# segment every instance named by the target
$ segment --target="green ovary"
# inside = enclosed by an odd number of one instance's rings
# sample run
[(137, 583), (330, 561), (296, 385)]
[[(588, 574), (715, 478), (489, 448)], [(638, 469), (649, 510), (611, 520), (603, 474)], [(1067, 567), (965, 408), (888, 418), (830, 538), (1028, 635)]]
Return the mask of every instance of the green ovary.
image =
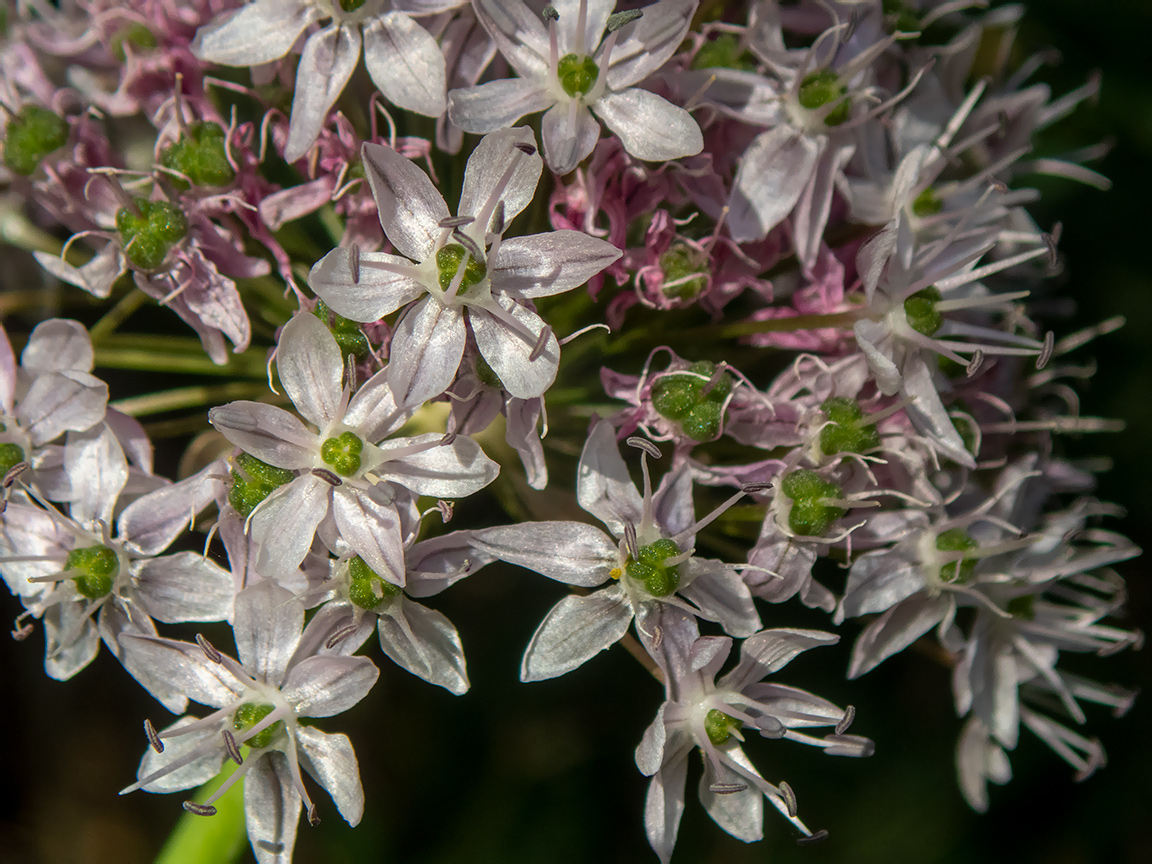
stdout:
[(321, 458), (327, 464), (338, 474), (345, 477), (353, 476), (358, 472), (361, 466), (361, 454), (363, 447), (363, 441), (349, 430), (339, 436), (326, 439), (321, 446)]
[[(841, 83), (837, 74), (827, 69), (811, 73), (805, 77), (799, 89), (798, 100), (801, 106), (809, 110), (819, 109), (844, 96), (848, 89)], [(850, 99), (844, 99), (823, 119), (826, 126), (839, 126), (849, 118), (851, 107)]]
[(904, 302), (904, 308), (909, 327), (925, 336), (933, 336), (943, 325), (943, 315), (936, 309), (936, 305), (942, 298), (941, 292), (932, 285), (908, 297)]
[(712, 709), (706, 714), (704, 723), (706, 734), (711, 742), (718, 746), (726, 742), (732, 734), (732, 730), (741, 728), (741, 722), (717, 709)]
[(568, 54), (559, 60), (557, 68), (557, 74), (562, 87), (567, 95), (573, 98), (577, 98), (590, 92), (599, 77), (599, 69), (597, 65), (591, 58), (586, 56), (582, 57), (575, 54)]
[[(254, 727), (275, 710), (275, 705), (264, 703), (244, 703), (236, 711), (233, 718), (233, 730), (243, 733)], [(276, 732), (283, 728), (283, 721), (277, 721), (242, 743), (254, 749), (259, 749), (269, 746)]]
[(741, 48), (739, 38), (734, 34), (722, 33), (714, 39), (704, 44), (692, 60), (691, 68), (695, 70), (714, 68), (724, 68), (755, 72), (756, 64), (754, 57), (747, 51)]
[(637, 559), (629, 558), (625, 566), (625, 571), (630, 577), (644, 585), (646, 592), (655, 597), (665, 597), (676, 591), (680, 583), (678, 565), (667, 566), (667, 560), (682, 554), (679, 548), (671, 539), (663, 538), (639, 548)]
[(231, 472), (232, 483), (228, 497), (229, 503), (242, 517), (247, 518), (255, 508), (277, 488), (291, 481), (295, 476), (293, 472), (270, 465), (246, 453), (242, 453), (234, 459), (235, 469)]
[(879, 438), (874, 425), (863, 423), (864, 413), (856, 400), (848, 397), (833, 397), (825, 400), (820, 409), (827, 415), (830, 422), (820, 430), (820, 449), (826, 455), (833, 455), (839, 453), (861, 453), (876, 448), (879, 444)]
[(65, 569), (79, 573), (72, 578), (79, 593), (89, 599), (98, 599), (110, 594), (119, 570), (119, 559), (114, 551), (103, 545), (94, 546), (71, 550), (66, 560)]
[(0, 444), (0, 477), (5, 476), (11, 469), (25, 460), (25, 454), (21, 447), (14, 443), (6, 442)]
[(448, 244), (436, 252), (436, 260), (438, 271), (440, 288), (446, 293), (450, 291), (453, 282), (466, 255), (469, 259), (456, 294), (461, 297), (472, 287), (483, 281), (486, 276), (486, 265), (469, 255), (461, 244)]
[[(945, 531), (938, 535), (935, 543), (937, 550), (949, 552), (964, 552), (978, 547), (978, 543), (970, 537), (961, 529), (956, 528)], [(956, 582), (965, 583), (971, 581), (974, 575), (976, 560), (971, 558), (962, 557), (957, 561), (951, 561), (940, 568), (939, 576), (942, 581), (951, 583)]]
[(138, 214), (126, 207), (119, 210), (116, 215), (116, 224), (125, 255), (132, 264), (143, 270), (154, 270), (163, 263), (170, 249), (187, 235), (188, 229), (187, 219), (181, 210), (167, 201), (152, 201), (138, 197), (134, 202)]
[(719, 434), (723, 413), (723, 404), (733, 388), (733, 378), (725, 373), (717, 379), (706, 395), (703, 390), (717, 369), (711, 361), (701, 361), (690, 365), (689, 371), (696, 374), (672, 374), (661, 377), (652, 385), (651, 398), (653, 408), (665, 418), (679, 423), (684, 436), (699, 442), (711, 440)]
[[(220, 125), (212, 122), (201, 122), (190, 125), (187, 134), (166, 148), (161, 155), (161, 164), (182, 174), (196, 186), (220, 187), (230, 184), (235, 177), (235, 173), (227, 157), (224, 131)], [(188, 188), (189, 184), (181, 178), (173, 177), (172, 182), (180, 188)]]
[(700, 264), (695, 261), (695, 257), (688, 247), (679, 246), (666, 251), (660, 258), (660, 267), (663, 274), (663, 292), (668, 298), (676, 299), (691, 300), (703, 291), (707, 283), (707, 276)]
[(833, 522), (842, 517), (846, 511), (842, 508), (824, 503), (826, 499), (838, 499), (842, 497), (842, 489), (811, 470), (803, 469), (793, 472), (783, 479), (782, 492), (792, 500), (792, 507), (788, 518), (789, 526), (796, 534), (806, 536), (822, 536)]
[(400, 595), (403, 591), (400, 587), (384, 579), (358, 556), (349, 561), (349, 599), (354, 605), (367, 610), (374, 610), (387, 600)]
[(923, 217), (935, 215), (941, 212), (944, 206), (943, 202), (936, 194), (930, 185), (924, 189), (914, 200), (911, 206), (913, 214), (919, 217)]
[(8, 121), (4, 143), (4, 163), (13, 173), (23, 176), (31, 175), (46, 156), (64, 145), (68, 139), (68, 123), (52, 111), (37, 105), (29, 104), (22, 107), (19, 112)]

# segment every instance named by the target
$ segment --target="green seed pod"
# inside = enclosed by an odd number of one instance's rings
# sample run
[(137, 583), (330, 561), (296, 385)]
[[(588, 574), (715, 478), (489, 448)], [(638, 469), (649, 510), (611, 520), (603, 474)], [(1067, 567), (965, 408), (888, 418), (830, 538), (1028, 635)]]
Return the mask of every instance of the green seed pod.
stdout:
[[(189, 125), (187, 134), (165, 148), (161, 155), (161, 164), (188, 177), (194, 186), (220, 187), (228, 185), (235, 179), (235, 173), (227, 157), (225, 141), (226, 135), (222, 127), (215, 122), (200, 122)], [(187, 189), (190, 185), (181, 178), (173, 177), (171, 182), (179, 188)]]
[(682, 420), (698, 402), (703, 382), (691, 376), (681, 375), (665, 375), (654, 382), (651, 391), (651, 399), (653, 407), (661, 416), (671, 420)]
[(874, 424), (862, 424), (865, 415), (858, 402), (850, 397), (833, 397), (826, 400), (821, 407), (831, 422), (820, 430), (820, 451), (829, 456), (839, 453), (860, 453), (876, 448), (879, 444), (879, 437)]
[(700, 402), (690, 410), (687, 416), (681, 422), (681, 428), (684, 435), (693, 440), (699, 442), (709, 441), (717, 437), (720, 431), (722, 410), (720, 405), (713, 401), (707, 400)]
[(732, 730), (741, 728), (743, 723), (717, 709), (711, 709), (705, 716), (704, 724), (706, 733), (709, 739), (713, 744), (718, 746), (726, 742), (731, 736)]
[(360, 470), (363, 444), (362, 440), (350, 431), (345, 431), (339, 436), (326, 439), (321, 446), (321, 457), (324, 462), (332, 467), (337, 474), (347, 477), (355, 475)]
[(349, 561), (348, 571), (349, 575), (349, 600), (358, 607), (368, 610), (374, 610), (387, 600), (402, 594), (403, 589), (384, 579), (367, 565), (358, 555)]
[(757, 67), (755, 59), (749, 52), (741, 48), (739, 38), (734, 34), (722, 33), (702, 46), (691, 62), (691, 69), (696, 70), (719, 68), (734, 69), (742, 71), (755, 71)]
[[(941, 551), (954, 552), (962, 552), (977, 548), (979, 544), (962, 530), (958, 528), (953, 528), (940, 533), (936, 539), (936, 548)], [(939, 575), (940, 579), (949, 583), (956, 582), (963, 583), (970, 582), (973, 578), (977, 560), (970, 558), (962, 557), (957, 561), (951, 561), (940, 568)]]
[(119, 558), (113, 550), (103, 545), (96, 545), (89, 547), (73, 549), (66, 558), (65, 569), (77, 571), (81, 574), (72, 578), (79, 593), (89, 599), (98, 599), (109, 594), (113, 587), (115, 578), (119, 570)]
[[(798, 100), (801, 106), (809, 110), (818, 109), (842, 97), (847, 91), (847, 87), (841, 84), (837, 74), (829, 69), (825, 69), (811, 73), (805, 77), (799, 89)], [(827, 126), (839, 126), (849, 118), (851, 107), (850, 100), (845, 99), (828, 114), (824, 121)]]
[[(233, 729), (238, 732), (244, 732), (254, 727), (275, 710), (275, 705), (264, 703), (244, 703), (236, 709), (233, 719)], [(276, 732), (283, 729), (283, 722), (278, 720), (243, 743), (254, 749), (261, 749), (270, 745)]]
[(154, 270), (163, 263), (170, 249), (187, 235), (188, 229), (187, 219), (181, 210), (167, 201), (152, 201), (138, 197), (134, 202), (139, 214), (126, 207), (119, 210), (116, 215), (116, 224), (125, 256), (135, 266), (144, 270)]
[(575, 98), (590, 92), (599, 77), (599, 68), (591, 57), (569, 54), (559, 59), (557, 70), (557, 75), (564, 90), (570, 97)]
[(846, 511), (839, 507), (822, 503), (825, 498), (842, 498), (842, 489), (809, 469), (799, 469), (786, 476), (781, 485), (782, 492), (793, 501), (788, 521), (790, 529), (801, 536), (823, 536), (833, 522), (842, 517)]
[[(467, 252), (463, 246), (459, 244), (452, 243), (444, 246), (436, 254), (436, 259), (438, 270), (440, 288), (445, 292), (449, 291)], [(486, 265), (470, 255), (461, 282), (457, 290), (457, 296), (463, 296), (471, 287), (480, 283), (486, 276)]]
[(25, 461), (25, 456), (24, 452), (20, 446), (11, 442), (0, 443), (0, 477), (5, 476), (14, 467), (18, 464)]
[(937, 311), (936, 305), (942, 298), (940, 291), (932, 285), (904, 299), (904, 308), (909, 327), (926, 336), (933, 336), (943, 326), (943, 315)]
[(23, 176), (31, 175), (47, 155), (65, 145), (68, 139), (69, 127), (65, 120), (46, 108), (32, 104), (25, 104), (16, 115), (9, 118), (4, 141), (4, 163), (13, 173)]

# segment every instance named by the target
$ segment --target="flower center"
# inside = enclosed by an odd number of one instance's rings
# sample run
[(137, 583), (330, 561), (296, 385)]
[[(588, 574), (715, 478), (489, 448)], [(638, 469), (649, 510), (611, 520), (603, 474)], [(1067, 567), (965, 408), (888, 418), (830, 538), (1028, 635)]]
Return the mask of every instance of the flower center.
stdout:
[(685, 246), (676, 246), (664, 253), (660, 258), (660, 266), (663, 276), (662, 292), (669, 298), (675, 299), (692, 300), (706, 288), (707, 276), (703, 267)]
[(318, 300), (313, 312), (329, 329), (346, 358), (350, 355), (359, 361), (367, 358), (371, 352), (371, 347), (359, 323), (343, 317), (332, 311), (322, 300)]
[(339, 0), (339, 7), (345, 12), (353, 12), (358, 10), (366, 4), (367, 0)]
[[(463, 260), (468, 253), (462, 245), (453, 243), (446, 245), (437, 251), (436, 260), (441, 290), (446, 293), (450, 291)], [(472, 287), (483, 281), (486, 276), (486, 265), (471, 255), (468, 261), (455, 296), (463, 296)]]
[(0, 477), (5, 476), (14, 467), (18, 464), (25, 461), (25, 455), (23, 449), (17, 444), (10, 442), (0, 443)]
[(679, 424), (684, 436), (699, 442), (713, 440), (719, 433), (722, 420), (723, 404), (732, 390), (733, 382), (732, 377), (725, 373), (715, 380), (711, 388), (705, 393), (705, 388), (715, 375), (716, 365), (709, 361), (701, 361), (691, 365), (688, 371), (695, 374), (673, 374), (662, 376), (652, 385), (651, 398), (653, 408), (662, 416)]
[(118, 555), (111, 549), (102, 545), (96, 545), (89, 547), (75, 549), (70, 552), (66, 560), (65, 569), (79, 572), (73, 579), (79, 593), (87, 599), (98, 599), (107, 595), (111, 592), (119, 567)]
[(691, 63), (691, 69), (698, 70), (717, 68), (737, 69), (743, 71), (756, 71), (756, 61), (752, 55), (741, 47), (739, 38), (735, 34), (723, 33), (701, 46)]
[(637, 559), (629, 558), (625, 567), (627, 575), (643, 584), (646, 591), (654, 597), (662, 597), (672, 594), (679, 587), (680, 581), (678, 566), (667, 566), (667, 559), (680, 555), (681, 551), (675, 542), (665, 537), (650, 544), (640, 547)]
[(742, 722), (716, 709), (711, 709), (705, 717), (704, 724), (706, 733), (710, 741), (715, 745), (719, 746), (731, 738), (732, 730), (742, 728)]
[(599, 77), (599, 68), (591, 57), (578, 55), (573, 53), (559, 59), (557, 69), (557, 75), (563, 89), (571, 98), (577, 98), (590, 92)]
[(115, 221), (125, 255), (132, 264), (143, 270), (154, 270), (162, 264), (170, 249), (188, 234), (188, 222), (182, 211), (168, 201), (152, 201), (138, 197), (134, 202), (139, 213), (134, 213), (130, 208), (124, 207), (117, 212)]
[(909, 326), (914, 330), (926, 336), (933, 336), (943, 326), (943, 316), (936, 308), (936, 303), (942, 299), (941, 293), (935, 286), (930, 286), (904, 299), (904, 308)]
[(229, 503), (241, 516), (247, 518), (255, 508), (277, 488), (291, 481), (295, 476), (294, 472), (270, 465), (243, 451), (233, 461), (235, 470), (231, 472), (232, 484), (228, 497)]
[(346, 477), (355, 475), (361, 467), (361, 452), (363, 448), (363, 441), (351, 431), (345, 431), (339, 436), (326, 439), (321, 446), (321, 458), (327, 464), (339, 475)]
[(941, 212), (944, 206), (943, 202), (930, 186), (922, 190), (912, 203), (911, 208), (914, 215), (918, 217), (925, 217), (935, 215)]
[[(827, 69), (811, 73), (805, 77), (799, 89), (798, 100), (802, 107), (809, 110), (818, 109), (842, 97), (847, 91), (847, 87), (841, 84), (835, 72)], [(823, 119), (826, 126), (838, 126), (848, 119), (851, 107), (850, 99), (844, 99)]]
[(879, 438), (874, 424), (863, 425), (864, 413), (857, 401), (849, 397), (833, 397), (828, 399), (821, 405), (821, 409), (828, 417), (830, 423), (822, 428), (820, 434), (820, 448), (824, 454), (830, 456), (839, 453), (861, 453), (879, 446)]
[[(952, 528), (941, 533), (937, 536), (935, 544), (937, 550), (949, 552), (962, 552), (977, 548), (979, 544), (962, 530), (958, 528)], [(958, 560), (949, 562), (940, 567), (939, 574), (940, 579), (946, 583), (965, 583), (972, 580), (976, 564), (976, 560), (972, 558), (962, 557)]]
[[(233, 727), (235, 731), (244, 732), (254, 727), (275, 710), (275, 705), (264, 703), (245, 703), (238, 707), (233, 717)], [(283, 728), (283, 721), (277, 721), (244, 742), (253, 749), (259, 749), (269, 746), (276, 732)]]
[(158, 42), (154, 33), (141, 23), (133, 21), (123, 28), (115, 32), (111, 38), (109, 46), (110, 53), (121, 63), (125, 62), (127, 58), (126, 45), (130, 45), (135, 48), (149, 50), (158, 47)]
[(65, 120), (48, 109), (31, 103), (23, 106), (17, 114), (9, 119), (5, 135), (3, 156), (5, 165), (15, 173), (24, 176), (32, 174), (46, 156), (66, 143), (68, 138), (68, 125)]
[(796, 534), (806, 536), (821, 536), (827, 531), (831, 523), (843, 516), (846, 511), (838, 506), (826, 504), (826, 499), (838, 499), (842, 497), (842, 491), (840, 487), (811, 470), (803, 469), (792, 472), (784, 478), (781, 489), (793, 501), (788, 520), (789, 526)]
[[(190, 180), (192, 185), (218, 187), (230, 184), (236, 175), (227, 157), (225, 142), (225, 132), (219, 124), (212, 122), (200, 122), (189, 125), (187, 134), (168, 146), (161, 154), (161, 164), (182, 174)], [(189, 189), (189, 182), (180, 177), (172, 177), (173, 184), (182, 189)]]
[(348, 569), (349, 579), (349, 600), (358, 607), (371, 611), (382, 605), (385, 601), (402, 594), (402, 588), (386, 580), (373, 570), (358, 556), (349, 561)]

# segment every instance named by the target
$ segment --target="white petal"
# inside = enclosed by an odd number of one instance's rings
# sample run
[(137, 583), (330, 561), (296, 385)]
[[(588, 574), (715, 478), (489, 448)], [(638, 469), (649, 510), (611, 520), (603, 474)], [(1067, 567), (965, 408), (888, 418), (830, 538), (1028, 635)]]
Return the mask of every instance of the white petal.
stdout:
[(521, 671), (521, 680), (526, 682), (553, 678), (577, 668), (592, 657), (619, 641), (627, 631), (633, 616), (632, 609), (624, 597), (621, 587), (617, 584), (585, 596), (570, 595), (561, 600), (548, 614), (534, 635), (524, 655)]
[(344, 712), (363, 699), (378, 678), (380, 672), (367, 657), (312, 656), (291, 667), (283, 686), (283, 697), (292, 705), (298, 716), (311, 717), (325, 717)]
[(542, 396), (555, 379), (559, 362), (559, 343), (554, 335), (549, 335), (544, 348), (534, 359), (530, 359), (545, 323), (537, 314), (520, 303), (505, 302), (506, 313), (522, 325), (514, 329), (504, 320), (483, 309), (473, 307), (470, 311), (469, 320), (478, 348), (507, 391), (513, 396), (526, 399)]
[(634, 23), (623, 28), (611, 54), (607, 76), (608, 88), (613, 91), (620, 91), (639, 82), (656, 71), (672, 56), (682, 43), (698, 4), (697, 0), (663, 0), (643, 8), (643, 17)]
[(60, 373), (47, 373), (36, 378), (18, 405), (16, 413), (21, 425), (35, 447), (54, 440), (66, 431), (81, 432), (88, 430), (101, 421), (105, 414), (108, 394), (107, 385), (87, 373), (69, 371)]
[(400, 405), (416, 406), (443, 393), (452, 383), (463, 355), (467, 334), (460, 308), (445, 306), (429, 296), (408, 310), (397, 326), (392, 339), (388, 372), (390, 385)]
[(448, 94), (448, 113), (452, 122), (466, 132), (485, 134), (510, 127), (523, 116), (545, 110), (554, 103), (554, 98), (534, 79), (513, 78), (491, 81), (472, 87), (451, 90)]
[(630, 88), (622, 92), (606, 94), (593, 105), (594, 112), (621, 141), (628, 153), (639, 159), (658, 161), (665, 161), (695, 155), (703, 149), (703, 139), (699, 125), (686, 110), (672, 104), (659, 95), (637, 88)]
[(298, 418), (283, 409), (263, 403), (241, 400), (211, 409), (209, 413), (209, 422), (229, 441), (252, 455), (274, 466), (291, 470), (311, 466), (318, 446), (316, 434), (309, 431)]
[(474, 531), (472, 542), (475, 548), (498, 559), (532, 570), (562, 583), (584, 587), (595, 587), (607, 581), (619, 557), (616, 544), (600, 530), (584, 523), (555, 521), (523, 523)]
[(256, 757), (257, 761), (249, 770), (244, 780), (245, 820), (249, 839), (258, 864), (291, 864), (301, 807), (301, 799), (292, 781), (286, 758), (277, 751), (271, 751)]
[(353, 281), (351, 250), (338, 246), (313, 266), (308, 278), (309, 287), (336, 313), (352, 320), (362, 322), (375, 322), (424, 294), (425, 288), (415, 277), (372, 266), (373, 262), (415, 270), (407, 259), (385, 253), (360, 252), (357, 279)]
[(298, 568), (310, 549), (318, 526), (328, 511), (332, 487), (324, 480), (311, 474), (304, 474), (278, 490), (261, 504), (252, 516), (251, 527), (252, 536), (260, 548), (256, 568), (266, 580), (290, 575)]
[(391, 11), (367, 20), (363, 26), (366, 65), (373, 81), (388, 100), (399, 107), (422, 115), (436, 117), (444, 113), (446, 106), (446, 74), (444, 57), (434, 37), (404, 12)]
[(623, 252), (612, 244), (579, 231), (565, 229), (504, 240), (500, 245), (495, 258), (490, 264), (489, 275), (495, 290), (525, 298), (549, 296), (576, 288), (620, 258)]
[[(557, 0), (553, 5), (560, 17), (557, 22), (559, 53), (561, 57), (571, 53), (591, 55), (595, 52), (602, 39), (608, 19), (613, 10), (616, 0)], [(585, 26), (582, 40), (578, 28), (581, 8), (585, 11)]]
[(813, 139), (787, 126), (779, 126), (758, 136), (743, 154), (730, 199), (729, 228), (732, 238), (738, 242), (747, 242), (761, 239), (791, 212), (811, 177), (817, 161), (826, 144), (826, 138)]
[(578, 469), (577, 495), (580, 506), (606, 524), (616, 536), (623, 536), (625, 523), (639, 525), (643, 509), (642, 500), (629, 474), (616, 442), (615, 430), (611, 423), (600, 419), (592, 429), (583, 449)]
[(33, 330), (21, 355), (21, 367), (33, 377), (49, 372), (75, 371), (88, 373), (92, 370), (94, 358), (93, 348), (87, 330), (76, 321), (64, 319), (51, 319), (40, 324)]
[(473, 8), (477, 17), (496, 43), (500, 52), (508, 62), (522, 77), (540, 80), (541, 84), (548, 73), (549, 38), (541, 19), (525, 3), (502, 0), (475, 0)]
[(297, 314), (283, 328), (276, 354), (276, 363), (279, 376), (286, 392), (301, 415), (322, 430), (326, 430), (337, 418), (341, 405), (343, 369), (343, 355), (332, 333), (315, 315), (303, 311)]
[(342, 538), (365, 563), (381, 577), (399, 586), (404, 586), (405, 567), (400, 518), (395, 506), (380, 504), (370, 495), (353, 488), (343, 487), (333, 492), (333, 515)]
[(116, 502), (127, 480), (127, 463), (120, 445), (111, 431), (103, 425), (93, 432), (71, 436), (65, 451), (65, 467), (72, 489), (70, 516), (81, 524), (90, 527), (100, 523), (110, 527)]
[(401, 598), (399, 615), (405, 620), (403, 626), (394, 614), (383, 614), (379, 620), (379, 632), (381, 648), (388, 657), (411, 673), (456, 695), (461, 695), (469, 689), (464, 653), (456, 627), (442, 614), (406, 598)]
[[(494, 214), (498, 208), (497, 200), (503, 204), (504, 219), (500, 231), (532, 201), (542, 172), (543, 161), (536, 151), (535, 135), (529, 127), (523, 126), (487, 134), (468, 158), (457, 215), (478, 217), (485, 210)], [(473, 224), (463, 229), (479, 240), (493, 227)], [(517, 146), (531, 148), (531, 156), (523, 152)], [(498, 191), (500, 197), (495, 201), (491, 200)], [(505, 178), (511, 166), (511, 175)]]
[(442, 231), (438, 223), (449, 216), (447, 205), (427, 175), (415, 163), (388, 147), (365, 142), (362, 149), (363, 164), (376, 202), (383, 231), (399, 253), (415, 261), (422, 262), (432, 256)]
[(343, 91), (359, 60), (361, 51), (361, 37), (359, 28), (354, 26), (337, 26), (335, 22), (326, 28), (310, 36), (305, 44), (297, 70), (295, 93), (290, 119), (289, 134), (284, 153), (285, 161), (293, 162), (303, 157), (311, 147), (323, 126), (329, 111)]
[(592, 152), (600, 136), (600, 125), (589, 110), (581, 104), (572, 102), (562, 102), (555, 105), (546, 112), (542, 121), (541, 134), (546, 161), (553, 172), (559, 175), (567, 174)]
[(364, 811), (364, 795), (356, 758), (350, 740), (344, 734), (327, 734), (313, 727), (303, 725), (296, 728), (296, 738), (300, 748), (301, 767), (319, 782), (330, 794), (342, 817), (353, 827), (359, 823)]
[(269, 580), (264, 580), (248, 587), (236, 595), (233, 630), (239, 661), (255, 679), (278, 687), (284, 677), (285, 671), (300, 639), (304, 621), (304, 606), (291, 592)]
[(219, 497), (223, 491), (223, 484), (219, 476), (222, 471), (222, 462), (213, 462), (196, 474), (177, 483), (169, 483), (133, 501), (117, 518), (118, 538), (140, 555), (156, 555), (164, 551), (188, 525), (191, 519)]
[(256, 66), (271, 62), (287, 54), (306, 27), (321, 16), (320, 10), (309, 0), (262, 0), (246, 6), (233, 13), (199, 29), (191, 47), (192, 52), (201, 60), (235, 66)]
[(677, 836), (679, 824), (683, 815), (688, 752), (689, 748), (685, 747), (669, 759), (663, 768), (652, 777), (646, 794), (644, 821), (646, 834), (650, 844), (659, 857), (662, 864), (669, 864)]
[[(472, 494), (492, 482), (498, 474), (499, 466), (485, 455), (479, 444), (467, 436), (458, 436), (449, 444), (430, 447), (420, 452), (387, 461), (375, 472), (384, 480), (399, 484), (418, 494), (442, 498), (460, 498)], [(387, 441), (380, 449), (386, 456), (391, 444), (400, 447), (438, 442), (443, 437), (437, 433)]]
[(149, 615), (164, 623), (175, 623), (187, 621), (216, 621), (228, 619), (232, 615), (233, 582), (231, 573), (195, 552), (182, 552), (146, 561), (136, 574), (137, 579), (136, 588), (140, 595), (142, 604)]
[(741, 647), (741, 659), (738, 666), (720, 680), (720, 686), (739, 691), (779, 670), (801, 653), (814, 647), (836, 644), (840, 638), (836, 635), (820, 631), (786, 628), (778, 628), (761, 631), (745, 639)]

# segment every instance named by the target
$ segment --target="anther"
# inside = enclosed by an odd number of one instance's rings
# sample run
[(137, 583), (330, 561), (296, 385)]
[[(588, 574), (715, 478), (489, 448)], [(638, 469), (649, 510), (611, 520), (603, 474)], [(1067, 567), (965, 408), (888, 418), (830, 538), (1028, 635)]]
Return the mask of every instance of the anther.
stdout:
[(553, 332), (550, 325), (546, 325), (541, 331), (533, 348), (528, 357), (529, 362), (533, 362), (543, 355), (546, 349)]
[(553, 21), (558, 21), (560, 17), (558, 12), (554, 6), (546, 5), (541, 12), (541, 17), (546, 25)]
[(797, 814), (797, 803), (795, 794), (787, 782), (781, 781), (778, 785), (780, 796), (784, 803), (789, 817), (794, 818)]
[(327, 469), (319, 468), (310, 469), (312, 474), (328, 483), (333, 487), (337, 487), (341, 486), (343, 481), (333, 472)]
[(438, 446), (449, 446), (455, 441), (458, 436), (458, 431), (452, 430), (445, 433), (445, 434), (438, 443)]
[(326, 649), (333, 649), (340, 642), (357, 630), (357, 624), (349, 623), (332, 634), (325, 643)]
[(1058, 262), (1058, 258), (1057, 245), (1062, 234), (1062, 223), (1057, 222), (1053, 227), (1052, 231), (1043, 233), (1042, 238), (1048, 250), (1048, 263), (1050, 269), (1056, 269)]
[(807, 837), (796, 838), (797, 845), (809, 845), (821, 842), (827, 839), (829, 832), (825, 829), (821, 829)]
[(643, 17), (642, 10), (631, 10), (614, 13), (608, 17), (605, 29), (607, 33), (615, 32), (633, 21)]
[(470, 224), (474, 221), (474, 217), (465, 215), (459, 216), (450, 216), (440, 220), (438, 224), (440, 228), (452, 229), (459, 228)]
[(650, 456), (655, 459), (661, 458), (662, 454), (658, 447), (652, 442), (645, 438), (638, 436), (632, 436), (627, 438), (625, 443), (632, 447), (641, 450)]
[(219, 664), (223, 662), (223, 658), (219, 651), (215, 649), (207, 639), (200, 634), (196, 634), (195, 638), (197, 643), (201, 648), (209, 660)]
[(984, 361), (984, 354), (982, 350), (976, 349), (971, 358), (966, 368), (966, 375), (969, 379), (978, 372)]
[(624, 539), (626, 551), (631, 558), (635, 560), (639, 558), (639, 550), (635, 526), (627, 522), (624, 526)]
[(497, 203), (492, 220), (492, 224), (491, 229), (494, 234), (501, 235), (506, 227), (505, 220), (506, 215), (505, 210), (505, 202), (501, 198)]
[(30, 622), (18, 627), (11, 631), (11, 635), (14, 641), (21, 642), (31, 636), (34, 630), (34, 625)]
[(745, 483), (740, 486), (740, 490), (748, 494), (754, 494), (769, 490), (772, 486), (772, 482), (756, 482), (752, 483)]
[(709, 791), (717, 794), (724, 795), (733, 794), (745, 791), (749, 788), (746, 784), (738, 784), (716, 783), (709, 786)]
[(238, 766), (243, 765), (243, 758), (234, 736), (230, 730), (224, 729), (222, 734), (227, 754)]
[(144, 719), (144, 730), (150, 745), (155, 752), (160, 753), (164, 752), (164, 746), (155, 728), (149, 719)]
[(531, 156), (535, 155), (537, 152), (537, 148), (530, 144), (523, 142), (518, 142), (513, 145), (514, 147), (526, 155)]
[(358, 244), (352, 243), (349, 248), (349, 265), (353, 284), (358, 284), (360, 276), (360, 252)]
[(452, 232), (452, 239), (464, 247), (471, 257), (478, 262), (483, 263), (484, 259), (484, 251), (472, 238), (462, 232), (458, 228), (454, 228)]
[(266, 840), (258, 840), (255, 845), (259, 847), (261, 850), (276, 854), (283, 852), (285, 847), (283, 843)]
[(848, 705), (845, 710), (844, 716), (837, 724), (834, 732), (838, 735), (843, 735), (847, 730), (855, 719), (856, 711), (853, 705)]
[(2, 486), (6, 489), (11, 487), (15, 481), (22, 473), (30, 468), (30, 464), (25, 461), (21, 461), (10, 468), (5, 474), (2, 481)]
[(1045, 336), (1043, 345), (1040, 353), (1036, 361), (1036, 370), (1042, 370), (1047, 365), (1053, 356), (1055, 345), (1054, 331), (1048, 331)]
[(214, 806), (201, 804), (187, 799), (182, 805), (185, 810), (195, 815), (202, 816), (211, 816), (216, 815), (217, 811)]
[(439, 499), (436, 504), (437, 509), (440, 513), (443, 524), (446, 524), (452, 520), (454, 513), (454, 503), (450, 501)]
[(315, 805), (311, 804), (308, 808), (307, 815), (308, 821), (311, 826), (315, 827), (319, 825), (321, 821)]

